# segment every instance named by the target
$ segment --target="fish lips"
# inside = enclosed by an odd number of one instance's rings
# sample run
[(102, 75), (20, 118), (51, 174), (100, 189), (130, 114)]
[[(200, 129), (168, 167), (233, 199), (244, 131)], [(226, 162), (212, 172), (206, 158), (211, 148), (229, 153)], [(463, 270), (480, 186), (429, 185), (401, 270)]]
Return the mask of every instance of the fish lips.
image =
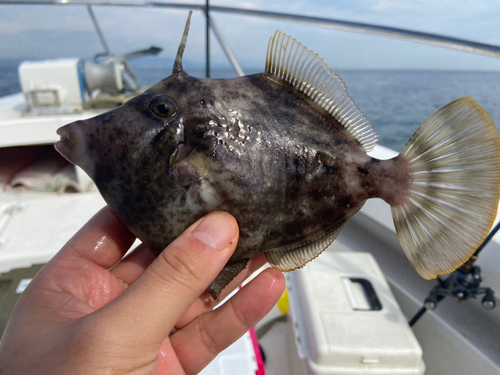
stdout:
[(57, 133), (60, 137), (59, 141), (55, 143), (55, 149), (65, 158), (72, 163), (80, 167), (92, 178), (94, 177), (94, 165), (88, 156), (87, 142), (85, 135), (83, 132), (85, 121), (77, 121), (66, 125), (58, 129)]

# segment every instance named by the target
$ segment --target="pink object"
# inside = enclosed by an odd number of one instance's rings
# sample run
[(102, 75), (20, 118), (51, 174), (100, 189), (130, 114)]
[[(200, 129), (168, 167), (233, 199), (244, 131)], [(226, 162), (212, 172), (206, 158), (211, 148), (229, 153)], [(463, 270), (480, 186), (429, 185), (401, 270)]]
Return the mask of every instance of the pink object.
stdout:
[[(256, 335), (254, 327), (252, 327), (249, 331), (249, 335), (250, 335), (255, 355), (255, 359), (257, 364), (257, 369), (255, 373), (257, 375), (266, 375), (266, 370), (265, 365), (260, 348), (258, 341), (257, 335)], [(241, 284), (238, 289), (242, 289), (242, 288)]]
[(264, 362), (262, 356), (257, 337), (254, 328), (250, 328), (249, 332), (252, 342), (255, 355), (255, 357), (257, 365), (257, 369), (255, 373), (257, 375), (266, 375), (266, 370)]

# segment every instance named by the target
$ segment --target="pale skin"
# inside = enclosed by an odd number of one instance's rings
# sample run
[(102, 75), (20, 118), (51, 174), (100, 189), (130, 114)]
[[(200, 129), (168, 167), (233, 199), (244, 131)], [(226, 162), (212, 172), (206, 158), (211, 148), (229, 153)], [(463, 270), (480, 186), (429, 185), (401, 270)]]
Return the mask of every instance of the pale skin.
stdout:
[[(21, 296), (0, 343), (0, 374), (194, 374), (199, 372), (220, 352), (239, 338), (271, 309), (280, 297), (284, 288), (284, 276), (275, 269), (266, 269), (221, 307), (213, 311), (216, 304), (204, 291), (234, 252), (238, 238), (238, 227), (234, 218), (226, 213), (213, 213), (195, 223), (163, 251), (157, 258), (143, 245), (122, 260), (135, 238), (107, 206), (93, 217), (36, 276)], [(255, 270), (266, 262), (263, 256), (252, 259), (247, 268), (224, 290), (220, 299), (224, 298)]]

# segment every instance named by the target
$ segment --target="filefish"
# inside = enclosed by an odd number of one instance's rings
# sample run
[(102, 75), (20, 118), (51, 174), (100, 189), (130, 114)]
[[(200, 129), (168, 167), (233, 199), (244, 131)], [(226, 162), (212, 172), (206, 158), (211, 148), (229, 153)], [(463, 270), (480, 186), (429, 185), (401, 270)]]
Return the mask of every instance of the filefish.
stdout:
[(500, 166), (500, 140), (494, 124), (486, 112), (471, 98), (461, 98), (449, 104), (430, 117), (412, 137), (399, 155), (391, 160), (378, 160), (367, 155), (377, 142), (377, 136), (370, 123), (350, 98), (344, 83), (318, 56), (291, 37), (278, 31), (269, 40), (264, 73), (229, 79), (201, 79), (190, 76), (183, 70), (182, 57), (186, 44), (190, 18), (188, 19), (171, 76), (117, 108), (88, 120), (74, 122), (59, 129), (60, 141), (54, 146), (69, 161), (81, 167), (92, 178), (106, 202), (140, 240), (158, 254), (193, 222), (214, 210), (228, 211), (237, 219), (241, 235), (234, 254), (208, 289), (213, 298), (245, 267), (249, 259), (263, 252), (270, 265), (282, 271), (290, 271), (301, 267), (318, 256), (337, 236), (347, 221), (371, 198), (381, 198), (391, 205), (396, 230), (403, 249), (415, 270), (426, 280), (451, 272), (466, 261), (486, 237), (495, 219), (499, 198)]

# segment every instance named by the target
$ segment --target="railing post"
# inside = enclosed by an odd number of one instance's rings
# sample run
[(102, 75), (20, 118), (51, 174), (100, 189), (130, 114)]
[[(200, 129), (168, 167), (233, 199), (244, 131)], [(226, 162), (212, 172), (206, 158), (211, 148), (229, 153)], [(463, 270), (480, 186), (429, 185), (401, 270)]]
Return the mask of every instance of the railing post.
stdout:
[(209, 4), (209, 0), (206, 0), (205, 10), (206, 22), (206, 77), (210, 79), (210, 32), (209, 34), (210, 28), (210, 23)]
[(237, 61), (229, 46), (225, 40), (221, 31), (218, 27), (215, 21), (209, 15), (210, 26), (214, 34), (232, 66), (235, 72), (239, 76), (243, 76), (244, 73)]
[(100, 28), (94, 13), (91, 7), (91, 5), (87, 5), (87, 9), (90, 15), (92, 22), (97, 33), (101, 43), (105, 51), (110, 58), (112, 55), (108, 46), (104, 38), (104, 36)]

